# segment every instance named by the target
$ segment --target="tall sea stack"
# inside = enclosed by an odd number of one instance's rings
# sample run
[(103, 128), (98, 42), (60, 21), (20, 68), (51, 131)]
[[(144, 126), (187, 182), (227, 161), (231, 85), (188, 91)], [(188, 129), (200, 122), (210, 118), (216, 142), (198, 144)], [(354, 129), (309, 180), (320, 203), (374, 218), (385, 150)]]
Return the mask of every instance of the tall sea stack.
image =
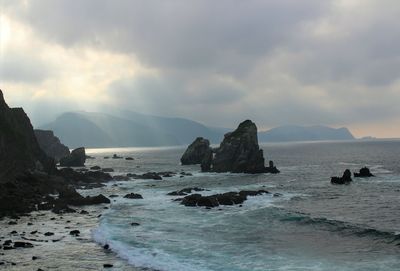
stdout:
[[(202, 171), (217, 172), (250, 173), (279, 173), (279, 171), (270, 160), (269, 167), (265, 167), (265, 160), (263, 154), (263, 150), (260, 149), (258, 144), (257, 129), (256, 125), (250, 120), (246, 120), (240, 124), (236, 130), (225, 135), (220, 147), (214, 150), (209, 146), (208, 141), (202, 138), (197, 138), (188, 148), (182, 157), (182, 164), (186, 164), (183, 161), (190, 160), (194, 164), (201, 163), (201, 167)], [(192, 159), (186, 159), (190, 156)]]

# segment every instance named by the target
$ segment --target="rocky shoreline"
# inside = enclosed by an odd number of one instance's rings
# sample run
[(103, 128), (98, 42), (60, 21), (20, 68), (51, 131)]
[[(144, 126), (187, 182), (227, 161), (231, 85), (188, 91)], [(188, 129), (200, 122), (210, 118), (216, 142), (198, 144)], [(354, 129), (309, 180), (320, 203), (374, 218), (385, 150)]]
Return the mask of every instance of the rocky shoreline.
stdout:
[[(0, 219), (0, 245), (2, 248), (0, 251), (0, 269), (24, 271), (39, 270), (105, 270), (114, 268), (118, 270), (141, 270), (131, 266), (123, 260), (118, 258), (112, 251), (104, 248), (92, 240), (92, 230), (96, 228), (106, 205), (95, 205), (77, 209), (75, 213), (55, 214), (49, 211), (36, 211), (24, 216)], [(9, 249), (4, 249), (4, 243), (8, 244)], [(17, 248), (13, 247), (17, 244)]]

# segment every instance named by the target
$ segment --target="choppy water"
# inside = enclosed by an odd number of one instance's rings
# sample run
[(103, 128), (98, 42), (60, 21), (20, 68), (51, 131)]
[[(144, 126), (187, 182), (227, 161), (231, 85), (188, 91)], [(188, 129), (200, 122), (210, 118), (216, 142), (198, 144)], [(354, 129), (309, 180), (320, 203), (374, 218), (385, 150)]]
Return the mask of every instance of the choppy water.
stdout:
[[(135, 180), (119, 183), (118, 187), (108, 185), (106, 193), (124, 195), (131, 192), (143, 194), (144, 200), (116, 198), (110, 209), (104, 214), (99, 226), (93, 233), (95, 240), (101, 243), (108, 243), (115, 252), (134, 266), (159, 270), (225, 270), (229, 271), (250, 270), (400, 270), (400, 155), (400, 141), (355, 142), (344, 142), (267, 144), (263, 146), (266, 158), (274, 160), (281, 172), (277, 175), (263, 174), (258, 175), (201, 173), (198, 166), (179, 166), (179, 159), (185, 148), (90, 150), (96, 159), (87, 162), (105, 167), (112, 167), (119, 173), (143, 173), (149, 171), (183, 171), (193, 173), (193, 177), (179, 177), (167, 178), (162, 181), (144, 180)], [(209, 194), (247, 189), (266, 189), (274, 193), (282, 193), (281, 197), (266, 195), (249, 198), (242, 206), (228, 206), (211, 210), (187, 207), (171, 200), (175, 197), (167, 196), (168, 192), (195, 186), (205, 188)], [(330, 176), (341, 175), (346, 168), (355, 171), (367, 165), (377, 177), (368, 179), (356, 179), (351, 185), (339, 186), (330, 184)], [(103, 156), (112, 153), (134, 157), (136, 161), (114, 160), (103, 160)], [(131, 222), (138, 222), (141, 226), (131, 226)]]

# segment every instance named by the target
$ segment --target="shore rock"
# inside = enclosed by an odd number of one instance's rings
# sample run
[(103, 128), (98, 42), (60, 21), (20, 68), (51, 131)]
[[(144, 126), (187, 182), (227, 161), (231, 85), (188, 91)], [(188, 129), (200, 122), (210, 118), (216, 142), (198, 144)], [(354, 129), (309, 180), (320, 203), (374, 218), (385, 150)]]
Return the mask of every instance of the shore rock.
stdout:
[(79, 148), (75, 149), (71, 152), (71, 154), (65, 157), (60, 160), (60, 166), (65, 167), (83, 167), (85, 163), (86, 159), (86, 155), (84, 146)]
[(342, 177), (331, 177), (331, 183), (334, 184), (350, 184), (348, 183), (352, 182), (351, 173), (349, 169), (346, 169), (344, 172)]
[(205, 171), (220, 172), (247, 173), (278, 173), (279, 171), (272, 164), (272, 167), (265, 167), (265, 162), (262, 150), (259, 148), (257, 134), (257, 127), (251, 120), (247, 120), (242, 122), (235, 131), (225, 134), (223, 141), (218, 149), (216, 149), (214, 159), (208, 152), (207, 157), (203, 158), (202, 169)]
[(47, 130), (41, 130), (35, 129), (37, 130), (34, 130), (35, 135), (41, 149), (45, 152), (47, 156), (52, 158), (57, 162), (59, 162), (61, 158), (68, 156), (70, 153), (69, 148), (61, 143), (59, 139), (59, 138), (54, 135), (53, 131)]
[(360, 169), (359, 173), (354, 173), (354, 177), (360, 177), (362, 178), (373, 177), (375, 176), (371, 173), (369, 168), (365, 167), (364, 167)]
[(182, 165), (187, 165), (200, 164), (202, 163), (205, 156), (210, 152), (211, 152), (210, 144), (209, 140), (205, 139), (201, 137), (198, 137), (190, 144), (184, 153), (181, 158), (181, 161)]

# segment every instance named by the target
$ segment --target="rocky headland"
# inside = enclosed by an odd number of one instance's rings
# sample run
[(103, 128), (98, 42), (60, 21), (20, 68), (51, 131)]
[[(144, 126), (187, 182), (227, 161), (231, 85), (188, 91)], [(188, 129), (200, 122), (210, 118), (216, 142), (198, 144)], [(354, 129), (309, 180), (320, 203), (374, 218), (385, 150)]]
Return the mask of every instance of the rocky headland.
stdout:
[(43, 130), (35, 129), (34, 132), (37, 140), (41, 149), (45, 152), (47, 156), (52, 158), (57, 162), (58, 162), (63, 158), (69, 155), (70, 155), (70, 151), (68, 147), (61, 143), (59, 138), (54, 135), (53, 131), (47, 130)]

